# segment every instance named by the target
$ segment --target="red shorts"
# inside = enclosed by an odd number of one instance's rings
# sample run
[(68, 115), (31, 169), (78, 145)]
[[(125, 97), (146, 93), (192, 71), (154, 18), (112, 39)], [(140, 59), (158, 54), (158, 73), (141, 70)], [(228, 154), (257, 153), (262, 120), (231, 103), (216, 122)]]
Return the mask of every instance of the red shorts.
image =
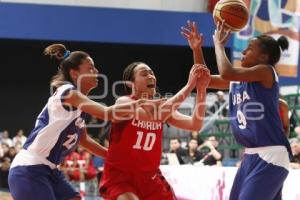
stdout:
[(158, 169), (154, 171), (142, 172), (125, 172), (117, 169), (110, 166), (106, 165), (103, 172), (100, 183), (100, 187), (99, 191), (101, 196), (108, 200), (116, 200), (118, 196), (122, 194), (127, 192), (131, 192), (138, 196), (140, 200), (176, 200), (176, 198), (172, 188), (168, 183), (161, 173), (162, 172)]

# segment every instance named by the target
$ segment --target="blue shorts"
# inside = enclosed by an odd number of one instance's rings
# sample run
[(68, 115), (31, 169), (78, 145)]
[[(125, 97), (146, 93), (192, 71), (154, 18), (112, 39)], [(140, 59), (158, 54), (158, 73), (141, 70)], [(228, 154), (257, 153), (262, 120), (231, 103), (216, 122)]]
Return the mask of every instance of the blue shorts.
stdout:
[(284, 181), (288, 175), (288, 171), (286, 168), (269, 163), (264, 160), (260, 158), (258, 154), (245, 154), (241, 165), (236, 175), (231, 191), (230, 196), (230, 200), (281, 200), (281, 190), (283, 186)]
[(57, 169), (52, 169), (45, 165), (34, 165), (30, 166), (19, 166), (12, 168), (9, 172), (8, 180), (9, 184), (10, 191), (12, 195), (14, 200), (68, 200), (72, 198), (80, 196), (78, 192), (69, 184), (62, 172)]

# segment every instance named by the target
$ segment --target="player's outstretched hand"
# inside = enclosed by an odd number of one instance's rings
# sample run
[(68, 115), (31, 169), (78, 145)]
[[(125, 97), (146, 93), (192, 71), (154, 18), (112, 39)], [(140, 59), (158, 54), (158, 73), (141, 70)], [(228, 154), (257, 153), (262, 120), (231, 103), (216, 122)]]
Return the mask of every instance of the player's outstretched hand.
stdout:
[(182, 36), (186, 38), (191, 49), (194, 50), (200, 48), (201, 48), (204, 39), (203, 38), (203, 34), (199, 34), (197, 26), (195, 22), (193, 21), (188, 20), (187, 22), (187, 26), (183, 27), (181, 27), (181, 32)]

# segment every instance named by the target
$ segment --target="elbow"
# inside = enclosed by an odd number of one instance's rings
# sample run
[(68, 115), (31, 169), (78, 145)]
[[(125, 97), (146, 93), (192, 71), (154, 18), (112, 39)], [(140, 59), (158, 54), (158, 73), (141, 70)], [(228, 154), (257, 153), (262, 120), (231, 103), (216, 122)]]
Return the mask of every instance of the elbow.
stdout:
[(198, 123), (193, 126), (192, 126), (190, 131), (200, 132), (199, 131), (201, 130), (203, 123), (201, 122), (202, 123)]
[(219, 155), (214, 158), (217, 160), (221, 160), (222, 157), (221, 154), (217, 154)]
[(113, 120), (113, 110), (112, 106), (108, 106), (110, 107), (106, 107), (104, 111), (105, 117), (104, 115), (104, 120), (109, 121)]
[(225, 80), (231, 80), (232, 78), (232, 77), (231, 73), (225, 72), (221, 72), (223, 73), (220, 73), (221, 78)]
[(234, 71), (231, 69), (222, 69), (224, 70), (220, 70), (220, 75), (222, 79), (227, 80), (231, 80), (232, 79), (234, 74), (233, 75)]

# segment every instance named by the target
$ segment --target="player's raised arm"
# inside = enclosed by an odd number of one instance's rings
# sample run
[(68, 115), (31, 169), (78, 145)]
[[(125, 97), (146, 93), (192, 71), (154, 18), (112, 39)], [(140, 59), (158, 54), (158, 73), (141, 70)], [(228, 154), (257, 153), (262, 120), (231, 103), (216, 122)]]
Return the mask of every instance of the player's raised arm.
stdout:
[[(188, 21), (186, 27), (182, 27), (181, 29), (181, 33), (187, 40), (190, 47), (193, 52), (193, 56), (194, 64), (204, 64), (205, 66), (205, 60), (203, 54), (202, 47), (204, 39), (202, 34), (198, 32), (198, 28), (196, 24), (196, 22)], [(229, 81), (224, 79), (219, 75), (211, 75), (211, 80), (210, 80), (208, 88), (217, 89), (228, 89), (229, 87)]]
[(159, 106), (159, 110), (158, 114), (160, 115), (159, 118), (164, 121), (168, 119), (172, 114), (175, 110), (176, 111), (181, 104), (190, 94), (195, 87), (199, 76), (203, 71), (203, 65), (195, 64), (190, 71), (189, 78), (187, 84), (178, 92), (173, 96), (166, 101), (162, 103), (160, 107)]
[(192, 116), (188, 116), (181, 113), (177, 111), (173, 112), (171, 116), (167, 121), (169, 124), (181, 129), (186, 130), (195, 131), (199, 131), (202, 127), (205, 114), (205, 110), (206, 106), (205, 107), (206, 97), (206, 90), (210, 81), (210, 73), (208, 69), (202, 65), (201, 70), (201, 71), (197, 80), (196, 86), (197, 92), (195, 105), (194, 110)]

